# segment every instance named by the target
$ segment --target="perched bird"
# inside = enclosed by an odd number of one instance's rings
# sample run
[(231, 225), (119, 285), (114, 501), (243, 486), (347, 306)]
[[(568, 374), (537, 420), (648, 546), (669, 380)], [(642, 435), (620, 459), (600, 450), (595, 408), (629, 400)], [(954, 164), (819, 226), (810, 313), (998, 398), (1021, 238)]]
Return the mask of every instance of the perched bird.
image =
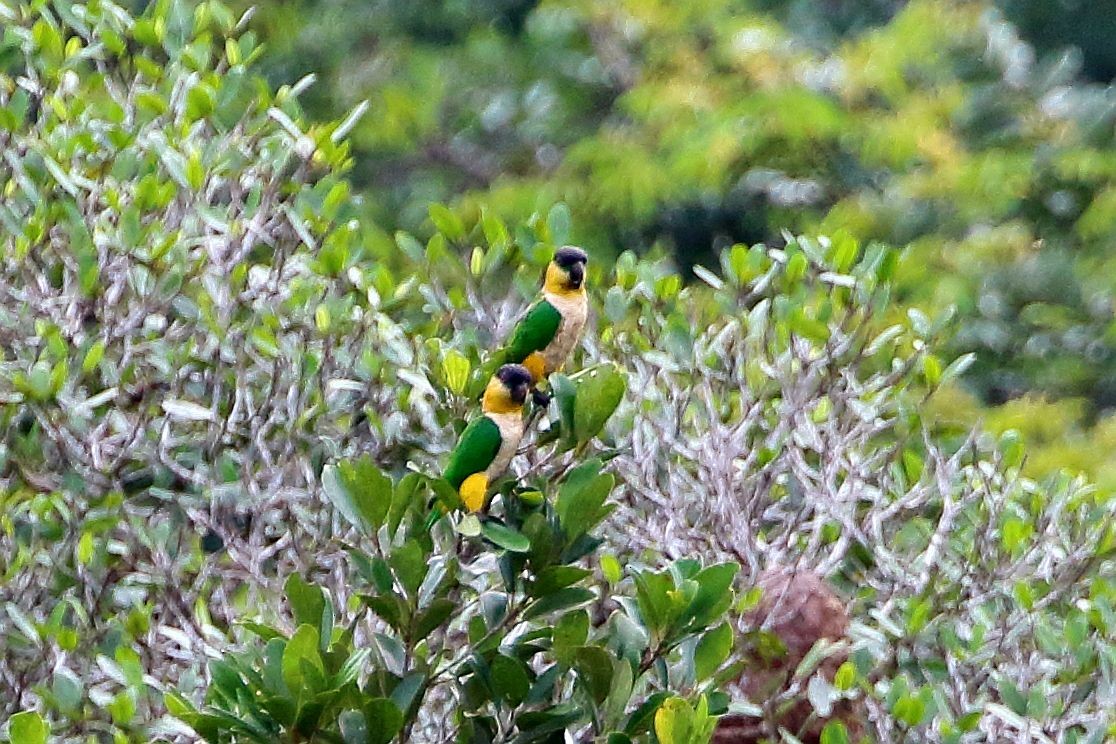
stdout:
[(516, 451), (524, 432), (523, 405), (534, 380), (526, 367), (516, 364), (505, 364), (499, 368), (486, 387), (482, 400), (482, 415), (470, 422), (462, 433), (445, 469), (444, 477), (459, 493), (467, 509), (473, 513), (482, 508), (490, 482), (505, 471)]
[[(513, 331), (503, 351), (502, 361), (522, 364), (531, 374), (534, 387), (550, 374), (561, 368), (574, 349), (585, 326), (588, 312), (588, 302), (584, 284), (588, 256), (581, 248), (565, 245), (557, 251), (546, 269), (541, 298), (532, 305)], [(536, 402), (543, 403), (548, 399), (536, 392)]]

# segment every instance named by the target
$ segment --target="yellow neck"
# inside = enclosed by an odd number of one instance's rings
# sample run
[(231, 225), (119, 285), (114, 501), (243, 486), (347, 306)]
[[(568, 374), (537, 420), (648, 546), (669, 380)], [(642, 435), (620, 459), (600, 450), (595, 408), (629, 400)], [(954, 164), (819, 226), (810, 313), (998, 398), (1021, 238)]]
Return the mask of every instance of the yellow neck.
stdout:
[(565, 272), (554, 263), (550, 263), (547, 268), (544, 280), (544, 291), (551, 294), (564, 297), (572, 297), (585, 294), (585, 289), (584, 285), (575, 289), (568, 287), (567, 283), (568, 278)]
[(509, 395), (506, 388), (496, 380), (492, 380), (487, 386), (482, 399), (482, 411), (486, 413), (493, 413), (500, 414), (521, 412), (522, 404), (514, 402)]

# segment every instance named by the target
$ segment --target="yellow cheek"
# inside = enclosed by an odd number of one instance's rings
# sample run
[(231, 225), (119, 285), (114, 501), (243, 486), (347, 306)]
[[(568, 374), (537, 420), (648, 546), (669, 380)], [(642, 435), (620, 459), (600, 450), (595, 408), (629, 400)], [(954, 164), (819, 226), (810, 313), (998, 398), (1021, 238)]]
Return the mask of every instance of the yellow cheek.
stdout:
[(467, 477), (462, 484), (459, 491), (467, 510), (471, 513), (479, 510), (483, 507), (488, 485), (488, 477), (483, 473), (476, 473)]
[(546, 291), (557, 294), (562, 294), (566, 292), (566, 287), (567, 275), (556, 265), (552, 263), (548, 266), (545, 277), (544, 286)]

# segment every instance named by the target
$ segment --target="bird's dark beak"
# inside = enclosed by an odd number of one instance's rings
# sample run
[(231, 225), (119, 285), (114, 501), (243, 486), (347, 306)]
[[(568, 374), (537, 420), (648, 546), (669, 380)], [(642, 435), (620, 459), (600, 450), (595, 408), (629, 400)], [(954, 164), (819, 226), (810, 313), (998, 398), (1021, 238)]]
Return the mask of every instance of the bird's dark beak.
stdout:
[(568, 268), (569, 286), (573, 289), (578, 289), (583, 285), (585, 266), (581, 263), (575, 263)]

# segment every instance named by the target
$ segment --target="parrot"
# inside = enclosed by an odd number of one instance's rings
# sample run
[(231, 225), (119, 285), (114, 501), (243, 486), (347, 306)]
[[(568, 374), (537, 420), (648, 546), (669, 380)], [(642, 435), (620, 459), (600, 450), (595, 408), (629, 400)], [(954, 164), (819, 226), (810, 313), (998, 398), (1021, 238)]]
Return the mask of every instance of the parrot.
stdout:
[(503, 350), (502, 361), (521, 364), (531, 373), (533, 398), (538, 405), (546, 405), (550, 398), (536, 389), (542, 380), (561, 367), (573, 351), (585, 326), (588, 313), (588, 301), (584, 284), (588, 257), (585, 251), (575, 246), (564, 246), (557, 250), (544, 275), (541, 298), (532, 305), (513, 330)]
[(483, 507), (489, 484), (507, 468), (518, 447), (524, 432), (523, 406), (534, 379), (527, 368), (518, 364), (503, 364), (490, 379), (482, 398), (482, 415), (472, 420), (463, 431), (451, 455), (443, 477), (456, 489), (469, 512), (476, 512)]

